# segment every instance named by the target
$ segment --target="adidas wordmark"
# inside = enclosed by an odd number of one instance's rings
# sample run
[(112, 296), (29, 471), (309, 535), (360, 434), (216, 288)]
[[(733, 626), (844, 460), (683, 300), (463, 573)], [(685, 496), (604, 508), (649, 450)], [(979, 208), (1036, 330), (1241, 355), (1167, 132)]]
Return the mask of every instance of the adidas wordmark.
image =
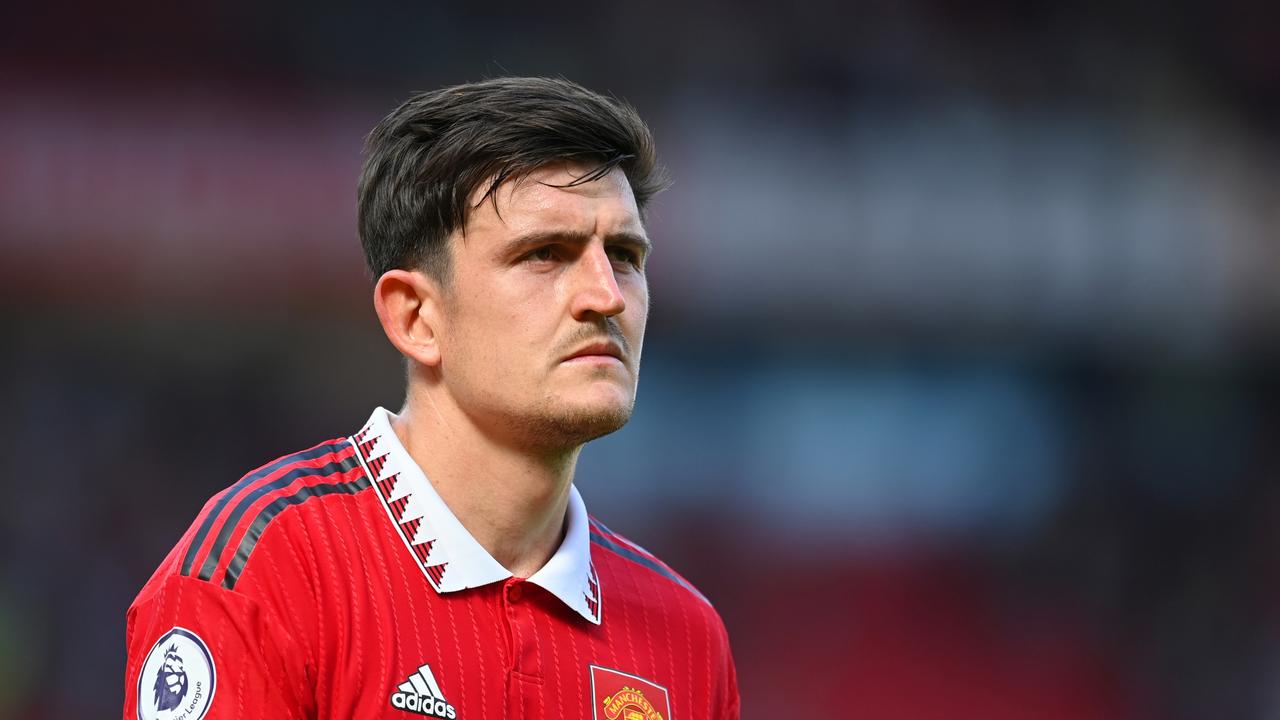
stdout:
[(424, 716), (453, 720), (457, 717), (455, 708), (444, 699), (443, 694), (429, 666), (424, 664), (403, 683), (399, 685), (397, 691), (390, 696), (390, 703), (394, 708), (419, 714)]

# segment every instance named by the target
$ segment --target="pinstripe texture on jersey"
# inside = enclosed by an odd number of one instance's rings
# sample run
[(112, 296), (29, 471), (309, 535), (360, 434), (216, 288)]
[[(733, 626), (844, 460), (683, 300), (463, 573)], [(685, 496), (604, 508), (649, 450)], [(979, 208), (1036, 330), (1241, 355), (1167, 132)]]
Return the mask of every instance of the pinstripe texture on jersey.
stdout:
[[(332, 441), (266, 465), (214, 497), (130, 608), (127, 636), (130, 653), (125, 688), (136, 688), (146, 650), (176, 623), (206, 638), (220, 670), (218, 692), (206, 720), (245, 717), (305, 717), (320, 720), (416, 717), (391, 705), (390, 697), (424, 666), (429, 666), (443, 697), (461, 720), (479, 720), (604, 717), (591, 692), (591, 664), (639, 677), (669, 690), (672, 720), (737, 719), (738, 693), (726, 633), (715, 611), (687, 581), (657, 558), (592, 518), (590, 525), (591, 594), (610, 609), (598, 626), (545, 588), (517, 577), (451, 592), (437, 592), (406, 535), (413, 522), (398, 524), (386, 507), (396, 488), (381, 489), (362, 469), (351, 442)], [(126, 719), (134, 720), (138, 696), (126, 691)]]

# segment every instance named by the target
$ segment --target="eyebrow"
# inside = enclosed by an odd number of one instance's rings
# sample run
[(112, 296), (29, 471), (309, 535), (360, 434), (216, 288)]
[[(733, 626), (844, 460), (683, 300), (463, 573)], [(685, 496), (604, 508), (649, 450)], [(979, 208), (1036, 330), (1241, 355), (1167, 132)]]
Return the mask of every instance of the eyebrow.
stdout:
[[(517, 237), (507, 243), (506, 247), (508, 251), (515, 251), (549, 242), (564, 242), (578, 244), (586, 244), (592, 237), (591, 233), (557, 230), (533, 231)], [(615, 245), (619, 244), (631, 246), (640, 250), (647, 255), (652, 248), (652, 243), (645, 235), (628, 232), (619, 232), (610, 234), (604, 237), (604, 244), (609, 245)]]

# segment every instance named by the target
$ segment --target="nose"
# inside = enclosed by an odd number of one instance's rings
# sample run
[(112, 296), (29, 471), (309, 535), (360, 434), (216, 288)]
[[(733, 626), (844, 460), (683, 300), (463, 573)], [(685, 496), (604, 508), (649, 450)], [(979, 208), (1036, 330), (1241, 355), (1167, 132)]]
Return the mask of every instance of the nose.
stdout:
[(584, 250), (579, 259), (575, 280), (572, 314), (575, 319), (583, 321), (588, 320), (590, 315), (597, 314), (609, 317), (619, 314), (625, 310), (626, 302), (617, 281), (613, 266), (602, 244), (593, 241)]

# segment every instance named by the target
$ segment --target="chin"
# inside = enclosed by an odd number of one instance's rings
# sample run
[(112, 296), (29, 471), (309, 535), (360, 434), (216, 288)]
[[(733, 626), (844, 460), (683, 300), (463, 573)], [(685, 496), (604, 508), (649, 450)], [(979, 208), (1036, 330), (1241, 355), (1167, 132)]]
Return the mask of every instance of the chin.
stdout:
[(632, 414), (633, 402), (630, 397), (624, 402), (599, 402), (563, 405), (528, 418), (525, 426), (534, 436), (535, 442), (542, 445), (566, 448), (582, 444), (617, 431), (627, 423)]

